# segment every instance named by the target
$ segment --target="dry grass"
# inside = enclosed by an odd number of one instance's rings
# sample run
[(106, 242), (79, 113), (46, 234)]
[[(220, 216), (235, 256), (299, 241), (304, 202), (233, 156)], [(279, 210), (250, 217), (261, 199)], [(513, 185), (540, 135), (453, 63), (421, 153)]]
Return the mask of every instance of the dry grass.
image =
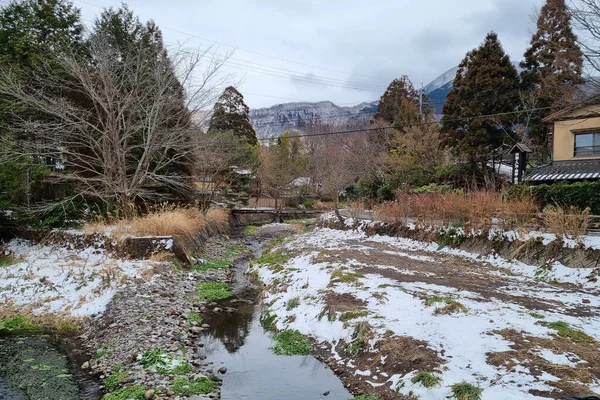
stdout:
[(86, 224), (84, 231), (89, 233), (94, 232), (104, 232), (111, 231), (116, 240), (121, 240), (129, 236), (172, 236), (178, 238), (187, 246), (191, 245), (197, 241), (199, 237), (226, 231), (229, 221), (229, 212), (224, 209), (210, 209), (205, 213), (195, 208), (186, 208), (165, 206), (158, 210), (130, 220), (119, 220), (111, 223), (101, 222), (94, 222)]
[(536, 209), (532, 198), (525, 198), (518, 201), (506, 203), (499, 192), (478, 191), (467, 193), (456, 192), (446, 193), (428, 193), (414, 194), (402, 192), (396, 194), (396, 201), (382, 204), (375, 207), (375, 214), (377, 219), (387, 222), (407, 222), (409, 218), (413, 218), (417, 224), (432, 226), (445, 226), (449, 224), (455, 224), (467, 226), (473, 228), (490, 228), (493, 216), (506, 217), (511, 225), (520, 226), (529, 223)]
[(506, 230), (515, 230), (521, 233), (527, 233), (533, 229), (539, 229), (539, 224), (535, 215), (537, 211), (537, 207), (531, 195), (526, 196), (522, 196), (518, 199), (513, 200), (504, 204), (497, 216), (501, 219), (501, 227)]
[(556, 236), (561, 238), (565, 237), (571, 239), (576, 239), (587, 233), (590, 220), (589, 214), (591, 209), (589, 207), (582, 211), (576, 207), (546, 206), (542, 213), (542, 218), (544, 225), (550, 229)]

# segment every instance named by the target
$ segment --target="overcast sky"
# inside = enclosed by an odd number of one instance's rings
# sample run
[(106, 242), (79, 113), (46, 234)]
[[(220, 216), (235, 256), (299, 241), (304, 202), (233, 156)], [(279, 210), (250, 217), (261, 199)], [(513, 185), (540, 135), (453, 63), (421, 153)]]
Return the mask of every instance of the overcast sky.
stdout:
[[(227, 68), (242, 83), (238, 87), (251, 109), (285, 102), (330, 100), (341, 105), (377, 100), (392, 79), (407, 74), (416, 87), (426, 84), (459, 63), (467, 51), (479, 45), (490, 30), (497, 32), (505, 50), (513, 60), (520, 60), (535, 26), (532, 16), (544, 0), (240, 0), (128, 0), (128, 4), (142, 20), (152, 19), (162, 28), (166, 44), (184, 43), (191, 47), (215, 45), (219, 54), (235, 50)], [(84, 21), (88, 26), (104, 6), (119, 6), (120, 0), (73, 0), (81, 8)]]

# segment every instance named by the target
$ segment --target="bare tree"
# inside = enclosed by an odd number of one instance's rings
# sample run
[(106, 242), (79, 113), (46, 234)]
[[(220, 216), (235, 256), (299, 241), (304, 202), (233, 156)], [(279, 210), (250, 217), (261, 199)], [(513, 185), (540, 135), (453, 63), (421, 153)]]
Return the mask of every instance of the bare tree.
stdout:
[(337, 131), (332, 127), (320, 127), (315, 129), (306, 138), (306, 147), (309, 160), (309, 169), (311, 176), (318, 186), (321, 194), (334, 200), (335, 208), (335, 213), (340, 223), (344, 221), (339, 211), (339, 203), (340, 195), (346, 188), (357, 180), (360, 176), (374, 171), (379, 164), (380, 156), (385, 154), (367, 132), (358, 133), (336, 134), (328, 133)]
[(217, 132), (202, 133), (198, 138), (197, 153), (197, 159), (195, 165), (195, 173), (202, 185), (201, 189), (200, 206), (205, 210), (209, 208), (217, 193), (242, 175), (248, 172), (254, 172), (258, 164), (258, 156), (254, 147), (248, 144), (246, 139), (232, 132)]
[(90, 46), (88, 60), (74, 54), (59, 58), (64, 77), (49, 73), (24, 87), (10, 69), (0, 69), (0, 93), (32, 111), (26, 116), (15, 114), (6, 128), (18, 137), (27, 138), (21, 148), (25, 154), (52, 161), (52, 180), (71, 184), (78, 194), (104, 203), (107, 208), (127, 217), (132, 216), (135, 203), (156, 202), (171, 198), (174, 193), (184, 196), (190, 194), (192, 189), (191, 179), (200, 141), (200, 129), (190, 120), (195, 111), (209, 104), (220, 92), (225, 77), (219, 72), (226, 58), (215, 57), (212, 47), (192, 53), (180, 50), (172, 51), (170, 57), (163, 53), (157, 55), (155, 49), (137, 48), (124, 54), (117, 54), (108, 41), (96, 40)]
[(268, 145), (262, 146), (260, 150), (260, 165), (258, 174), (261, 190), (275, 198), (275, 206), (278, 207), (278, 201), (285, 194), (293, 193), (293, 182), (306, 173), (306, 157), (303, 144), (300, 138), (296, 135), (285, 132), (282, 136)]
[[(572, 0), (570, 8), (577, 29), (579, 34), (579, 43), (583, 50), (585, 59), (592, 70), (591, 73), (596, 72), (600, 72), (600, 0)], [(595, 82), (596, 90), (599, 83), (596, 78)]]

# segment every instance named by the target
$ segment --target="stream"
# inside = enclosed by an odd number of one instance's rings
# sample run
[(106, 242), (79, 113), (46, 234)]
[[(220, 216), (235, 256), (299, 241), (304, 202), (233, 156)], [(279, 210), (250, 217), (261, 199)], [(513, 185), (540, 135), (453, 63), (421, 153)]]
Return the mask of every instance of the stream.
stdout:
[[(210, 327), (198, 340), (204, 344), (205, 355), (217, 368), (226, 367), (227, 371), (222, 377), (221, 399), (226, 400), (303, 400), (318, 399), (345, 400), (353, 397), (330, 369), (312, 356), (277, 356), (270, 349), (274, 344), (270, 332), (265, 331), (259, 323), (262, 306), (260, 302), (260, 290), (247, 276), (249, 261), (241, 261), (233, 268), (231, 288), (234, 294), (233, 299), (218, 302), (219, 308), (231, 307), (238, 310), (232, 313), (207, 311), (203, 317)], [(78, 368), (88, 358), (75, 342), (67, 338), (56, 339), (42, 333), (0, 336), (0, 400), (52, 399), (57, 400), (97, 400), (101, 397), (98, 380)], [(256, 239), (246, 243), (258, 257), (263, 246)]]
[[(249, 266), (249, 261), (237, 263), (234, 269), (232, 284), (235, 300), (219, 302), (219, 307), (232, 307), (238, 309), (235, 313), (207, 312), (203, 319), (211, 326), (202, 339), (208, 360), (213, 361), (216, 367), (226, 367), (227, 371), (223, 378), (221, 394), (223, 400), (236, 400), (240, 399), (255, 400), (310, 400), (314, 399), (345, 400), (353, 397), (331, 370), (311, 355), (307, 356), (277, 356), (270, 349), (274, 344), (270, 332), (265, 331), (259, 322), (261, 310), (259, 289), (250, 281), (246, 272)], [(253, 240), (250, 245), (256, 256), (260, 255), (261, 246)]]

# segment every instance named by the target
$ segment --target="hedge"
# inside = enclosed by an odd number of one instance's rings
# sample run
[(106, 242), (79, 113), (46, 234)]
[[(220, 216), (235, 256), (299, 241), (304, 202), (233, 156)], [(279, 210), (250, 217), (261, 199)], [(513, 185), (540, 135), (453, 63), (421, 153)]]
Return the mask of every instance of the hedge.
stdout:
[(600, 215), (600, 181), (593, 181), (595, 182), (557, 183), (550, 185), (545, 184), (537, 186), (533, 186), (531, 190), (537, 204), (542, 208), (549, 204), (554, 204), (570, 206), (576, 206), (583, 210), (588, 206), (591, 210), (591, 214)]

